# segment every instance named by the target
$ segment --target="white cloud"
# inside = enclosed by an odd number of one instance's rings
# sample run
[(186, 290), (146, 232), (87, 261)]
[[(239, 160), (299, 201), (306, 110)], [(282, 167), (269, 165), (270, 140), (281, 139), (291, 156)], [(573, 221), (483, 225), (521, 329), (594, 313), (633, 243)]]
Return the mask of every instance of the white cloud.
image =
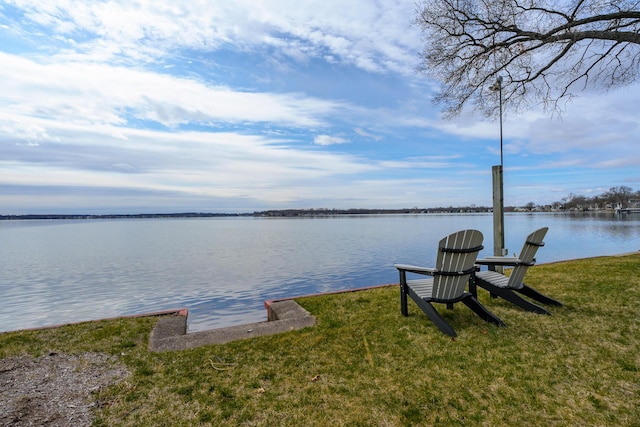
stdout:
[[(55, 135), (69, 134), (63, 144), (44, 143), (37, 147), (29, 147), (31, 161), (0, 161), (0, 185), (36, 185), (44, 183), (53, 186), (67, 186), (131, 188), (147, 191), (170, 191), (179, 194), (195, 194), (202, 197), (230, 197), (245, 195), (264, 202), (290, 199), (297, 189), (334, 175), (352, 175), (373, 170), (375, 166), (366, 164), (356, 157), (304, 150), (287, 147), (284, 140), (229, 133), (189, 132), (165, 132), (144, 130), (120, 129), (125, 139), (109, 137), (104, 130), (61, 123), (50, 131)], [(45, 152), (38, 161), (38, 152)]]
[(330, 145), (347, 143), (349, 141), (344, 138), (336, 136), (324, 135), (319, 135), (314, 138), (314, 143), (318, 145), (323, 145), (325, 146)]
[[(25, 11), (25, 17), (40, 25), (51, 29), (57, 34), (73, 40), (64, 54), (73, 57), (77, 52), (95, 59), (110, 60), (117, 57), (140, 59), (161, 58), (178, 48), (188, 48), (213, 51), (221, 47), (230, 46), (243, 51), (261, 50), (268, 46), (287, 56), (301, 60), (312, 57), (320, 58), (329, 55), (343, 62), (358, 66), (368, 71), (412, 74), (415, 67), (415, 53), (419, 43), (419, 29), (410, 26), (414, 6), (412, 1), (399, 2), (392, 0), (374, 3), (365, 0), (345, 2), (338, 0), (309, 0), (303, 4), (293, 0), (270, 1), (238, 0), (231, 2), (177, 2), (173, 1), (135, 2), (118, 1), (86, 2), (32, 0), (14, 2)], [(83, 40), (78, 34), (86, 34)]]
[(10, 54), (0, 53), (0, 87), (4, 96), (0, 109), (5, 109), (16, 115), (26, 117), (43, 117), (70, 122), (125, 125), (128, 117), (153, 121), (171, 127), (190, 122), (205, 124), (261, 122), (268, 122), (285, 126), (321, 126), (327, 115), (343, 108), (341, 104), (293, 93), (240, 92), (226, 87), (206, 85), (198, 81), (145, 71), (103, 64), (70, 63), (42, 64)]

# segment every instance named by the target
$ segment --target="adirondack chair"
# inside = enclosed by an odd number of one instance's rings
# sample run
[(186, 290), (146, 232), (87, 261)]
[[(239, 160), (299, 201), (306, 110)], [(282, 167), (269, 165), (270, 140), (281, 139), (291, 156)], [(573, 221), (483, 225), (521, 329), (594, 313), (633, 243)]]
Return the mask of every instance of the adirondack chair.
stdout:
[[(462, 302), (486, 321), (501, 326), (505, 326), (503, 322), (496, 316), (479, 303), (475, 296), (465, 290), (467, 283), (475, 269), (474, 264), (478, 254), (482, 248), (483, 234), (476, 230), (464, 230), (452, 234), (440, 240), (435, 268), (398, 264), (393, 265), (399, 271), (400, 279), (401, 312), (403, 316), (408, 316), (407, 296), (411, 297), (434, 324), (444, 333), (453, 337), (457, 336), (455, 330), (445, 321), (432, 304), (437, 303), (446, 304), (447, 309), (452, 309), (455, 302)], [(432, 276), (426, 279), (407, 280), (407, 273)]]
[[(540, 247), (544, 245), (543, 240), (549, 228), (545, 227), (537, 230), (528, 235), (518, 257), (489, 257), (477, 260), (475, 264), (488, 266), (488, 270), (475, 272), (475, 282), (469, 286), (471, 293), (477, 296), (476, 285), (490, 291), (492, 297), (501, 297), (525, 310), (540, 314), (550, 314), (547, 310), (539, 305), (521, 297), (517, 293), (524, 295), (540, 303), (557, 306), (563, 306), (560, 302), (541, 293), (526, 285), (523, 281), (528, 268), (535, 265), (535, 255)], [(513, 268), (509, 276), (494, 271), (496, 266), (512, 266)]]

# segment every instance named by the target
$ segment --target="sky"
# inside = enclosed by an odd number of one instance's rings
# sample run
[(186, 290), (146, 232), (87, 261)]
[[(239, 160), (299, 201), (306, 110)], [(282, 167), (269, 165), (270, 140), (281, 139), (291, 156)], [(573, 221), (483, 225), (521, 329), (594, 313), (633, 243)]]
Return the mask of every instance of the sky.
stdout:
[[(0, 0), (0, 214), (65, 213), (109, 214), (113, 213), (244, 212), (294, 208), (298, 209), (399, 208), (492, 205), (491, 167), (500, 163), (499, 122), (467, 110), (453, 120), (442, 119), (441, 107), (431, 101), (439, 86), (416, 71), (424, 38), (414, 24), (415, 0), (233, 0), (104, 0)], [(552, 204), (571, 194), (593, 196), (622, 185), (640, 190), (640, 88), (639, 84), (608, 92), (579, 92), (560, 117), (535, 109), (519, 115), (506, 112), (503, 124), (504, 205)]]

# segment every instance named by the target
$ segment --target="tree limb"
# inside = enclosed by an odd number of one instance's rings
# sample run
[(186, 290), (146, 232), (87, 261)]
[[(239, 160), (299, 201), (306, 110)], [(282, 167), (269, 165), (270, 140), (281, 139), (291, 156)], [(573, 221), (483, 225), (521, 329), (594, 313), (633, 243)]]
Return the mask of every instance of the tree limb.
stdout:
[(563, 7), (550, 7), (554, 0), (442, 0), (437, 2), (421, 0), (416, 21), (425, 34), (425, 45), (419, 70), (443, 83), (442, 89), (435, 99), (445, 105), (445, 113), (455, 115), (470, 103), (487, 114), (495, 113), (496, 106), (486, 103), (485, 87), (500, 74), (505, 75), (505, 105), (514, 109), (536, 102), (557, 107), (560, 99), (573, 96), (572, 89), (579, 80), (584, 82), (583, 89), (591, 85), (605, 90), (637, 80), (640, 70), (640, 13), (637, 2), (626, 0), (574, 0), (563, 3)]

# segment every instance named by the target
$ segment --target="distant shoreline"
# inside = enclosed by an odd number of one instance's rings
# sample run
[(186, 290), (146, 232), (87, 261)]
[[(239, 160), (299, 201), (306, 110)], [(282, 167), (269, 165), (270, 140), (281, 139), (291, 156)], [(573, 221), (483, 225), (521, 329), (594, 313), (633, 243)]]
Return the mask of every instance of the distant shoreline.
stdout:
[[(200, 213), (196, 212), (172, 213), (126, 214), (34, 214), (0, 215), (0, 220), (63, 220), (122, 219), (182, 218), (242, 217), (315, 217), (361, 215), (402, 214), (436, 214), (459, 213), (491, 213), (492, 209), (488, 207), (449, 207), (447, 208), (422, 208), (400, 209), (294, 209), (272, 210), (249, 213)], [(505, 212), (530, 213), (567, 213), (571, 214), (580, 213), (600, 213), (613, 214), (617, 212), (613, 210), (584, 211), (570, 210), (565, 211), (561, 210), (552, 211), (542, 210), (525, 211), (510, 207), (505, 207)]]
[(137, 219), (160, 218), (188, 218), (192, 217), (196, 218), (203, 217), (228, 217), (253, 216), (253, 214), (212, 213), (169, 213), (167, 214), (157, 213), (155, 214), (33, 214), (11, 215), (0, 215), (0, 220), (61, 220), (106, 219)]

